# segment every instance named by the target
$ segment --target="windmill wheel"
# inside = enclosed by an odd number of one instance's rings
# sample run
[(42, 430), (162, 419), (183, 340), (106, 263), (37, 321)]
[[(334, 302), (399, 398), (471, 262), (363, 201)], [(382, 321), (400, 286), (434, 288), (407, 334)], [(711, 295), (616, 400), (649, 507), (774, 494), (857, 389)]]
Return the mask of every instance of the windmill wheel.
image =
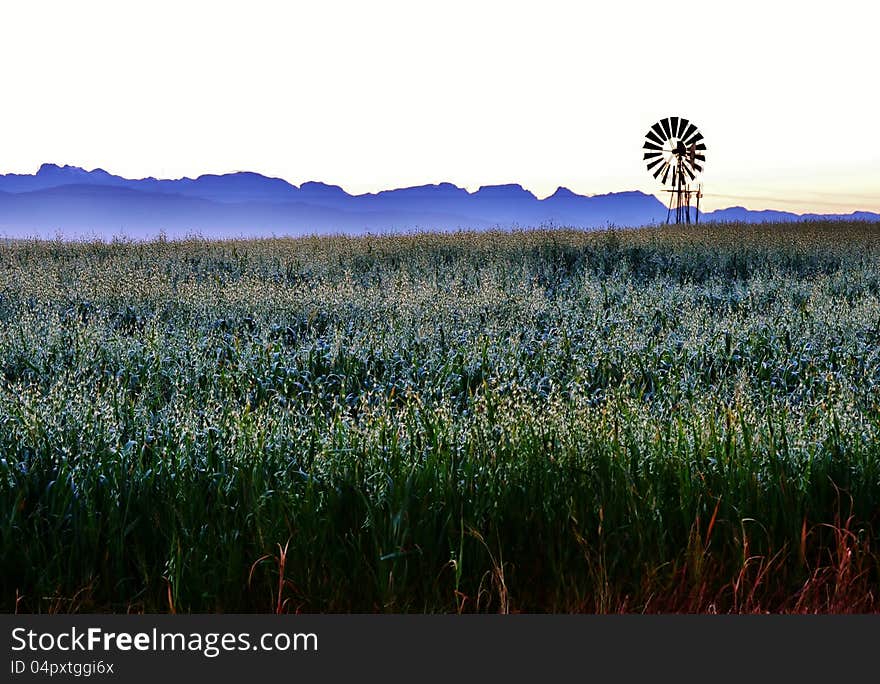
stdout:
[(682, 117), (667, 117), (652, 125), (646, 134), (643, 147), (645, 160), (648, 171), (665, 185), (670, 184), (675, 187), (694, 180), (703, 169), (706, 147), (703, 136), (695, 125)]

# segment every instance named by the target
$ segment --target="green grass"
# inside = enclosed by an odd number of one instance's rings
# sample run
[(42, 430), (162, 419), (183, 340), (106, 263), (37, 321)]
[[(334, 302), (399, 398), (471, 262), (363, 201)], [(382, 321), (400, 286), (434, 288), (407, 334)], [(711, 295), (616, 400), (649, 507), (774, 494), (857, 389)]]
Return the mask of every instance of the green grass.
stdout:
[(871, 224), (813, 223), (598, 232), (556, 231), (383, 237), (131, 244), (7, 243), (0, 250), (0, 606), (4, 611), (871, 611), (880, 609), (880, 346), (880, 227)]

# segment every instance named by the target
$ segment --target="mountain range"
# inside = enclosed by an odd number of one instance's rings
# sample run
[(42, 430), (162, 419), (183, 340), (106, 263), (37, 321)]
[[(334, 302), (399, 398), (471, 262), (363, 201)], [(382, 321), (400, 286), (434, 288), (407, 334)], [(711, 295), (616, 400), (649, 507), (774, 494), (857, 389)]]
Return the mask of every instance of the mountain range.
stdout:
[[(313, 181), (296, 186), (281, 179), (245, 172), (177, 179), (126, 179), (99, 169), (88, 171), (75, 166), (42, 165), (35, 174), (0, 174), (0, 235), (11, 237), (110, 237), (149, 238), (162, 233), (172, 238), (196, 234), (209, 237), (381, 232), (412, 230), (441, 230), (560, 226), (587, 228), (638, 226), (666, 221), (667, 209), (656, 197), (637, 191), (584, 196), (562, 187), (543, 200), (516, 184), (483, 186), (473, 193), (449, 183), (411, 187), (353, 196), (338, 186)], [(844, 215), (797, 214), (778, 211), (753, 211), (738, 206), (702, 214), (702, 221), (777, 221), (832, 218), (880, 220), (880, 214), (861, 212)]]

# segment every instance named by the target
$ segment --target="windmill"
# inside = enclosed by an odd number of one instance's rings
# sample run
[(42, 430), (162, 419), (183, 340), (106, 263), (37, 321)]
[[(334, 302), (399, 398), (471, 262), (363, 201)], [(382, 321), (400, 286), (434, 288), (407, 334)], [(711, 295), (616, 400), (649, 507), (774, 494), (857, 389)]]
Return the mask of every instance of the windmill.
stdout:
[(674, 223), (691, 223), (691, 196), (696, 199), (696, 212), (694, 222), (699, 221), (699, 201), (702, 195), (701, 184), (694, 190), (690, 185), (703, 170), (706, 147), (703, 136), (695, 125), (682, 117), (667, 117), (652, 125), (645, 137), (643, 158), (646, 162), (648, 171), (665, 186), (669, 185), (670, 200), (667, 216), (667, 223), (671, 223), (674, 211)]

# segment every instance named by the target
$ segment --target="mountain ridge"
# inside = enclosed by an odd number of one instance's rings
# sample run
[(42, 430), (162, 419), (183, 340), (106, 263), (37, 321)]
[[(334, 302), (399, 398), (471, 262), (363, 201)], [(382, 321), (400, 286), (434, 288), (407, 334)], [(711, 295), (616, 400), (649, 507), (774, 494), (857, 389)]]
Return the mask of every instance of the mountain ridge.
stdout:
[[(13, 237), (56, 234), (73, 237), (81, 235), (151, 237), (161, 232), (172, 237), (194, 234), (255, 236), (271, 234), (350, 233), (420, 230), (508, 228), (547, 225), (590, 228), (639, 226), (665, 222), (668, 208), (655, 197), (636, 190), (596, 195), (580, 195), (561, 185), (553, 194), (541, 199), (518, 183), (484, 185), (472, 192), (448, 182), (420, 185), (352, 195), (339, 186), (312, 180), (298, 186), (281, 179), (246, 171), (169, 179), (146, 178), (128, 179), (97, 168), (90, 171), (76, 166), (43, 163), (35, 174), (0, 174), (0, 234)], [(880, 221), (880, 215), (869, 212), (821, 215), (731, 207), (703, 214), (702, 220), (738, 221), (799, 220), (822, 218), (856, 218)]]

